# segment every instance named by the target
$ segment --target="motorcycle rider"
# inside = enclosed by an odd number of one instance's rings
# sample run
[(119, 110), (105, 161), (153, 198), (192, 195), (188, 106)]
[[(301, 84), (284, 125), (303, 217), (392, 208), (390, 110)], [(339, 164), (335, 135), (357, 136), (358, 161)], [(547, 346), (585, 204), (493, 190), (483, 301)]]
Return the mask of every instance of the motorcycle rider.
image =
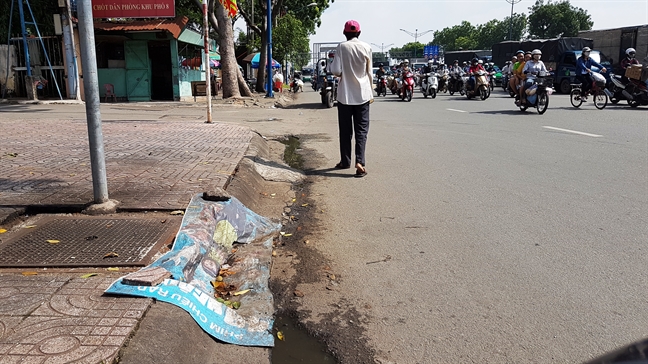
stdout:
[(461, 75), (462, 72), (463, 74), (463, 69), (459, 66), (459, 62), (458, 60), (454, 60), (453, 65), (450, 67), (449, 72), (451, 74)]
[(598, 67), (604, 74), (607, 70), (597, 62), (593, 60), (590, 56), (591, 49), (589, 47), (585, 47), (582, 51), (582, 55), (577, 59), (577, 74), (576, 78), (580, 81), (582, 85), (581, 92), (581, 96), (585, 101), (587, 98), (587, 94), (591, 88), (593, 83), (593, 79), (591, 75), (592, 72), (591, 67), (594, 66)]
[(375, 91), (378, 92), (378, 87), (381, 77), (385, 76), (386, 74), (383, 64), (381, 64), (380, 63), (379, 68), (376, 72), (376, 87)]
[(516, 92), (521, 80), (517, 72), (516, 72), (524, 61), (524, 51), (520, 50), (516, 53), (516, 59), (511, 68), (511, 77), (509, 81), (510, 86), (513, 91)]
[(473, 58), (472, 62), (472, 66), (469, 68), (468, 73), (469, 77), (467, 90), (471, 91), (474, 90), (476, 78), (475, 76), (478, 71), (485, 71), (484, 67), (479, 63), (479, 59), (477, 58)]
[[(539, 49), (534, 49), (531, 53), (532, 59), (526, 62), (523, 70), (523, 74), (527, 76), (527, 77), (523, 86), (521, 89), (524, 91), (533, 85), (535, 77), (541, 75), (545, 74), (548, 72), (546, 67), (544, 63), (540, 60), (542, 53)], [(520, 101), (522, 104), (526, 104), (526, 93), (522, 92)]]
[(633, 48), (629, 48), (625, 50), (626, 56), (621, 62), (620, 65), (623, 70), (625, 70), (632, 65), (640, 65), (639, 61), (635, 58), (636, 56), (636, 50)]
[(434, 64), (435, 63), (433, 60), (429, 60), (427, 63), (427, 65), (423, 67), (423, 69), (421, 73), (423, 78), (423, 82), (427, 82), (427, 77), (424, 76), (429, 73), (435, 72), (435, 68), (436, 68)]
[(464, 73), (467, 73), (470, 67), (466, 61), (463, 61), (462, 64), (462, 66)]

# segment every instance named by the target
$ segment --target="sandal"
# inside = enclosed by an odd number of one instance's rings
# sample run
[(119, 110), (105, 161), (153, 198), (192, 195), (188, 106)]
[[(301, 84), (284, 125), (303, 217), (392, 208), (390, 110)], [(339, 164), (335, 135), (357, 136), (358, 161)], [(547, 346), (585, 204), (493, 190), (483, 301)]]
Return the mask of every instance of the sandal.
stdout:
[(356, 166), (356, 172), (354, 176), (354, 177), (359, 178), (365, 177), (367, 174), (366, 168), (363, 165), (361, 168), (357, 168)]

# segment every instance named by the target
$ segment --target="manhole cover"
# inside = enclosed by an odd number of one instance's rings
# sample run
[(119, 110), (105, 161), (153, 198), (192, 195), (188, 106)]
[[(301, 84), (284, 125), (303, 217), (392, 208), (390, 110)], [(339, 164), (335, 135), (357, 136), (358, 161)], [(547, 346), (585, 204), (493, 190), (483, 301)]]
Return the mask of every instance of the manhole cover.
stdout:
[(74, 267), (97, 266), (143, 266), (148, 264), (151, 257), (165, 244), (171, 243), (179, 228), (182, 219), (178, 217), (152, 218), (107, 218), (47, 217), (36, 222), (36, 227), (22, 230), (0, 247), (0, 267)]

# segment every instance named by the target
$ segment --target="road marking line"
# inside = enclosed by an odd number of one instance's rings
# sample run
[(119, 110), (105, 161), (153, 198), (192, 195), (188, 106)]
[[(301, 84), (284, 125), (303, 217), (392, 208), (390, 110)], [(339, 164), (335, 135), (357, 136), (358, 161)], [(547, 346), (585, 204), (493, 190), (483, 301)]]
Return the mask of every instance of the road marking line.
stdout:
[(455, 109), (451, 109), (449, 108), (445, 110), (452, 111), (461, 113), (465, 113), (468, 111), (459, 110)]
[(598, 138), (599, 137), (603, 137), (602, 135), (592, 134), (589, 133), (560, 128), (548, 126), (543, 126), (543, 128), (559, 131), (576, 134), (586, 136), (594, 137)]

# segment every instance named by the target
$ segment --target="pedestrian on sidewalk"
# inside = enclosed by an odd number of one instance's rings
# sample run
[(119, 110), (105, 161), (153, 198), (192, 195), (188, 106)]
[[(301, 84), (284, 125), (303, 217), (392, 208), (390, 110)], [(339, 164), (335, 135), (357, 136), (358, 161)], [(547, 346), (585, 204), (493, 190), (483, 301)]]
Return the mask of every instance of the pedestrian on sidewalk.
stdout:
[(370, 45), (357, 39), (361, 32), (359, 23), (354, 20), (348, 20), (345, 25), (343, 33), (348, 41), (338, 44), (334, 59), (330, 66), (332, 73), (340, 78), (337, 95), (340, 148), (341, 160), (334, 168), (341, 169), (351, 168), (352, 139), (355, 133), (355, 164), (356, 172), (355, 177), (363, 177), (367, 174), (365, 158), (365, 150), (369, 125), (369, 115), (370, 105), (373, 101), (372, 78), (372, 53)]

